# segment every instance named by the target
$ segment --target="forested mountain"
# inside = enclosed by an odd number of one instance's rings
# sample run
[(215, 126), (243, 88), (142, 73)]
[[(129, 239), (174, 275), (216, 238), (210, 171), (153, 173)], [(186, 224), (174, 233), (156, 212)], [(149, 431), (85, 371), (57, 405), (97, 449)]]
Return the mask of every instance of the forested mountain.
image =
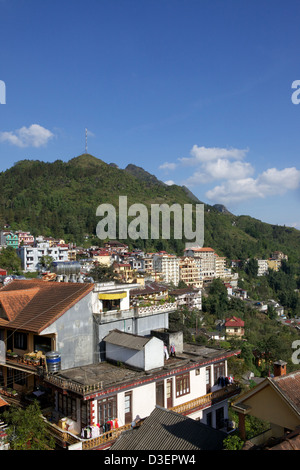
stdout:
[[(1, 192), (0, 197), (0, 225), (9, 224), (13, 230), (18, 229), (27, 230), (36, 235), (43, 234), (61, 238), (81, 244), (86, 234), (96, 243), (96, 226), (100, 219), (96, 215), (96, 209), (100, 204), (110, 203), (118, 210), (119, 196), (127, 196), (129, 206), (135, 203), (145, 204), (150, 209), (152, 203), (164, 203), (170, 205), (174, 203), (196, 205), (197, 199), (187, 188), (175, 185), (170, 186), (166, 185), (140, 167), (130, 164), (124, 169), (120, 169), (114, 164), (108, 164), (92, 155), (84, 154), (65, 162), (59, 160), (49, 163), (40, 161), (22, 160), (4, 172), (0, 173)], [(297, 229), (268, 224), (247, 216), (236, 216), (227, 211), (221, 211), (216, 207), (205, 204), (205, 215), (204, 224), (205, 234), (204, 245), (214, 248), (218, 254), (226, 256), (230, 259), (246, 258), (255, 256), (264, 258), (269, 257), (272, 251), (280, 250), (287, 254), (291, 260), (298, 261), (300, 257), (300, 233)], [(137, 240), (135, 245), (147, 250), (162, 249), (181, 254), (184, 247), (184, 240), (162, 240), (152, 241), (149, 236), (149, 240)]]

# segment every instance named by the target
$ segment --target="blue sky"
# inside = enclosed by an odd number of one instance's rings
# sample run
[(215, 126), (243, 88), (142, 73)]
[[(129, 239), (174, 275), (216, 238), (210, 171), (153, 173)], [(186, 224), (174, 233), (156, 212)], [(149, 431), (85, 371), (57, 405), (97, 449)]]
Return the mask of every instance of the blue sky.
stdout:
[(88, 131), (88, 152), (108, 163), (115, 162), (121, 169), (132, 163), (142, 167), (163, 181), (188, 186), (199, 199), (210, 204), (221, 203), (237, 215), (246, 214), (272, 224), (300, 227), (300, 171), (299, 152), (300, 106), (292, 102), (292, 83), (300, 78), (299, 30), (300, 18), (300, 5), (298, 1), (256, 0), (245, 2), (236, 0), (0, 0), (0, 79), (5, 85), (6, 104), (0, 104), (0, 172), (22, 159), (36, 159), (50, 162), (59, 159), (67, 161), (85, 151), (85, 127)]

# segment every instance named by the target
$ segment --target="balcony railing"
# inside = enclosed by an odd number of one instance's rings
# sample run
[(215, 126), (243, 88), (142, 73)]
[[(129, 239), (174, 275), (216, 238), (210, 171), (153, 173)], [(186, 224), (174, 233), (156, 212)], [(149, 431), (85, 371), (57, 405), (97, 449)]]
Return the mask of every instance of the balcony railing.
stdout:
[(171, 408), (174, 412), (181, 414), (185, 414), (189, 413), (194, 409), (198, 409), (204, 407), (209, 406), (215, 403), (224, 399), (227, 399), (239, 393), (240, 391), (239, 387), (235, 384), (231, 384), (227, 386), (216, 391), (212, 392), (200, 397), (176, 406)]
[[(119, 437), (122, 432), (131, 429), (131, 424), (126, 425), (106, 432), (97, 437), (88, 439), (84, 439), (68, 431), (62, 429), (57, 425), (47, 421), (49, 431), (59, 444), (66, 447), (75, 444), (80, 444), (83, 450), (90, 450), (99, 447), (109, 446)], [(173, 411), (180, 414), (188, 414), (199, 408), (205, 408), (219, 401), (229, 398), (241, 392), (238, 386), (234, 384), (231, 384), (221, 389), (203, 396), (177, 406), (170, 408)], [(143, 418), (139, 424), (142, 424)]]
[(92, 392), (103, 389), (103, 382), (98, 382), (91, 385), (84, 385), (78, 384), (73, 381), (69, 381), (56, 376), (51, 374), (45, 373), (44, 375), (44, 379), (48, 382), (64, 390), (67, 390), (79, 393), (83, 395)]
[(99, 447), (108, 445), (109, 446), (119, 437), (121, 433), (131, 428), (131, 424), (126, 425), (109, 431), (104, 433), (97, 437), (88, 439), (84, 439), (77, 436), (68, 431), (62, 429), (55, 424), (46, 421), (48, 428), (49, 433), (56, 441), (60, 446), (67, 447), (71, 445), (77, 444), (81, 445), (82, 450), (90, 450)]
[(93, 313), (99, 318), (101, 323), (105, 323), (117, 320), (135, 317), (135, 318), (150, 315), (160, 314), (161, 313), (173, 311), (177, 309), (177, 303), (166, 302), (163, 304), (155, 304), (147, 306), (132, 306), (128, 309), (124, 310), (116, 309), (118, 310), (111, 310), (96, 312)]

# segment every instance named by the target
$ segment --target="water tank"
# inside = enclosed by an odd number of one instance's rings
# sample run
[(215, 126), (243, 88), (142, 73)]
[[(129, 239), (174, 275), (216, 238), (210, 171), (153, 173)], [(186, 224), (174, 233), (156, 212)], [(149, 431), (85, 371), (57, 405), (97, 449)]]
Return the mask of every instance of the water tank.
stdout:
[(80, 273), (81, 267), (80, 263), (75, 261), (55, 261), (52, 263), (53, 269), (53, 270), (56, 274), (69, 275), (73, 274), (75, 275)]
[(47, 368), (49, 373), (53, 373), (58, 372), (61, 368), (61, 357), (59, 353), (55, 351), (51, 351), (46, 353), (46, 360)]

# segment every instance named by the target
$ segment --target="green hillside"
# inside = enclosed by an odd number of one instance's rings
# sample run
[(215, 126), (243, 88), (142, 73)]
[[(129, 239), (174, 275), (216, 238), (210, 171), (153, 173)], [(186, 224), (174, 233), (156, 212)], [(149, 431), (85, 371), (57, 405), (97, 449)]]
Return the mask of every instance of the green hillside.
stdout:
[[(124, 169), (120, 169), (114, 164), (107, 164), (102, 160), (88, 154), (84, 154), (65, 162), (58, 160), (52, 163), (38, 161), (24, 160), (17, 163), (11, 168), (0, 174), (1, 193), (0, 198), (0, 225), (9, 224), (13, 230), (18, 229), (28, 230), (35, 235), (45, 234), (82, 244), (85, 235), (89, 235), (89, 240), (97, 242), (95, 230), (99, 219), (96, 215), (96, 209), (100, 204), (109, 203), (118, 208), (119, 196), (127, 196), (129, 206), (135, 203), (145, 204), (148, 208), (155, 203), (164, 203), (170, 205), (174, 203), (195, 205), (196, 198), (184, 187), (166, 185), (140, 167), (130, 164)], [(205, 204), (205, 245), (214, 248), (219, 254), (234, 259), (253, 256), (268, 257), (272, 251), (281, 250), (290, 256), (290, 260), (300, 260), (300, 232), (294, 229), (267, 224), (247, 216), (235, 216), (227, 211), (220, 212), (219, 208)], [(153, 242), (149, 240), (137, 240), (136, 245), (147, 250), (162, 249), (176, 252), (181, 255), (184, 247), (184, 240), (160, 240)]]

